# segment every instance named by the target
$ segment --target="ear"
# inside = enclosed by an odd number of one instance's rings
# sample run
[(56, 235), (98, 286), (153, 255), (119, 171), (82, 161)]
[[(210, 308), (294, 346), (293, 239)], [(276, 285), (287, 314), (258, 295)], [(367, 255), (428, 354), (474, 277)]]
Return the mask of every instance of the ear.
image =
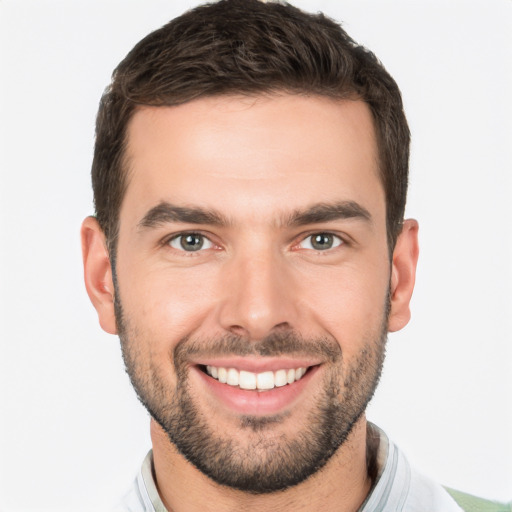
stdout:
[(402, 230), (398, 238), (394, 249), (392, 262), (390, 291), (391, 295), (391, 309), (388, 321), (388, 331), (393, 332), (401, 329), (410, 321), (410, 310), (409, 305), (412, 295), (415, 282), (416, 269), (419, 251), (418, 240), (418, 224), (416, 220), (410, 219), (404, 221)]
[(87, 217), (82, 224), (81, 233), (82, 250), (84, 269), (84, 277), (86, 289), (90, 299), (98, 314), (100, 324), (103, 330), (111, 334), (117, 333), (114, 309), (114, 289), (112, 275), (112, 271), (104, 234), (95, 217)]

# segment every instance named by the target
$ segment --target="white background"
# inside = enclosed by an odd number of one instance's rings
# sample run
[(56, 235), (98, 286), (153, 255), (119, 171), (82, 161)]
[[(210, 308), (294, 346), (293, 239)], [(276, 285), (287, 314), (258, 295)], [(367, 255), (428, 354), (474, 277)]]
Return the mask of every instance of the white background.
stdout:
[[(195, 3), (147, 0), (100, 1), (0, 0), (0, 188), (0, 341), (0, 511), (38, 510), (65, 511), (97, 510), (117, 500), (131, 482), (149, 446), (148, 417), (135, 398), (123, 369), (117, 338), (106, 335), (100, 329), (82, 283), (79, 229), (82, 218), (93, 212), (89, 174), (97, 103), (114, 67), (139, 39)], [(512, 299), (512, 149), (512, 4), (510, 0), (453, 1), (302, 1), (294, 3), (309, 10), (321, 10), (343, 22), (348, 32), (378, 55), (402, 88), (413, 137), (408, 215), (420, 219), (422, 248), (411, 324), (401, 333), (390, 337), (387, 365), (379, 391), (370, 408), (369, 418), (385, 429), (420, 470), (445, 484), (488, 497), (512, 500)]]

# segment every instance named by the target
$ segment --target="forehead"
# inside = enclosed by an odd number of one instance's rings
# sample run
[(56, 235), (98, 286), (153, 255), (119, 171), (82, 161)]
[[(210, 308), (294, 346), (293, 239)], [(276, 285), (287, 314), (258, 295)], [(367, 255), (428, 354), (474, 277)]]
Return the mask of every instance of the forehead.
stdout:
[(354, 100), (335, 100), (318, 96), (278, 95), (265, 97), (217, 97), (200, 99), (175, 107), (141, 107), (134, 115), (129, 125), (127, 138), (128, 186), (121, 210), (121, 223), (124, 215), (139, 216), (159, 202), (164, 201), (186, 205), (198, 205), (224, 210), (227, 216), (255, 213), (260, 217), (262, 212), (273, 212), (306, 207), (311, 203), (351, 200), (380, 207), (385, 203), (379, 176), (377, 146), (372, 116), (365, 102)]

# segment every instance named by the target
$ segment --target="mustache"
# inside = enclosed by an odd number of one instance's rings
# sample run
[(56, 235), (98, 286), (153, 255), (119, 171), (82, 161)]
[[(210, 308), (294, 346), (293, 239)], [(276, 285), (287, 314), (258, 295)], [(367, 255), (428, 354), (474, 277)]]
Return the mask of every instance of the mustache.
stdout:
[(173, 350), (174, 361), (184, 361), (199, 356), (203, 357), (248, 356), (272, 357), (286, 355), (290, 356), (319, 357), (330, 362), (335, 362), (342, 358), (342, 353), (340, 345), (334, 338), (326, 337), (306, 338), (294, 331), (272, 333), (260, 340), (252, 340), (246, 337), (228, 333), (221, 336), (204, 339), (188, 336), (181, 339)]

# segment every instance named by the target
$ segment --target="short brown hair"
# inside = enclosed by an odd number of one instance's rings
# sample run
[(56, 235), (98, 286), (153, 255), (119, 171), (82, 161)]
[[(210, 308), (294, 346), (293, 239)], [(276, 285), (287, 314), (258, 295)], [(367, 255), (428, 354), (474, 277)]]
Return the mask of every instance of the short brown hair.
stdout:
[(115, 258), (120, 209), (126, 186), (124, 159), (127, 126), (138, 105), (167, 106), (178, 105), (202, 97), (232, 94), (256, 95), (277, 92), (320, 95), (338, 99), (355, 98), (366, 101), (373, 115), (378, 144), (380, 173), (385, 192), (388, 241), (391, 251), (401, 230), (406, 200), (410, 135), (398, 86), (372, 52), (354, 42), (338, 24), (322, 14), (309, 14), (283, 2), (262, 2), (258, 0), (222, 0), (195, 8), (174, 19), (139, 42), (114, 71), (112, 80), (102, 97), (97, 119), (92, 178), (97, 219), (106, 236), (111, 258)]

